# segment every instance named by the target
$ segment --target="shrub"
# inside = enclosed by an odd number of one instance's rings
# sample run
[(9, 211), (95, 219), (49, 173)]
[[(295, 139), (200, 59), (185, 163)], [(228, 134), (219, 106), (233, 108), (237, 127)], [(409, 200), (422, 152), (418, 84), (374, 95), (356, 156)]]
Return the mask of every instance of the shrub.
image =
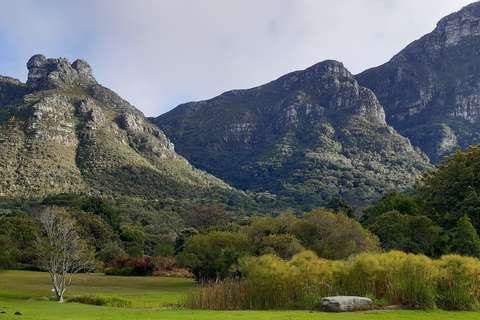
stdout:
[(127, 249), (127, 254), (132, 257), (142, 257), (144, 254), (142, 248), (141, 248), (137, 246), (132, 246)]
[(86, 294), (82, 295), (77, 295), (67, 299), (66, 302), (74, 302), (92, 305), (101, 306), (115, 307), (120, 308), (132, 308), (133, 305), (131, 301), (124, 299), (116, 297), (108, 297), (97, 295)]
[(175, 252), (175, 249), (173, 245), (172, 245), (160, 243), (156, 245), (154, 250), (155, 254), (155, 256), (173, 256)]

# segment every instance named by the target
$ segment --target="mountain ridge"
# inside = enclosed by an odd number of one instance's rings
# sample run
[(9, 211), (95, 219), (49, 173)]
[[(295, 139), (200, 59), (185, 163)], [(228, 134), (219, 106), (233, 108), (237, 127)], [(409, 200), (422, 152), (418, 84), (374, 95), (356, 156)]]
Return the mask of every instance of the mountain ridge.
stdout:
[(28, 197), (37, 198), (63, 193), (73, 193), (119, 197), (126, 196), (165, 201), (201, 201), (208, 198), (211, 202), (226, 201), (232, 197), (247, 202), (251, 201), (247, 195), (236, 190), (219, 179), (195, 168), (175, 152), (174, 146), (161, 130), (145, 118), (142, 112), (131, 105), (117, 94), (97, 83), (88, 64), (82, 60), (77, 60), (71, 64), (65, 59), (46, 58), (42, 55), (35, 55), (26, 63), (29, 73), (26, 85), (15, 79), (1, 76), (0, 81), (0, 151), (1, 156), (0, 171), (3, 177), (0, 183), (0, 197)]
[(408, 45), (385, 64), (364, 71), (356, 76), (360, 84), (371, 89), (377, 96), (387, 115), (387, 122), (403, 135), (411, 139), (413, 145), (420, 147), (429, 156), (433, 163), (439, 163), (445, 156), (454, 152), (459, 145), (464, 148), (480, 143), (480, 79), (478, 72), (480, 65), (480, 3), (475, 2), (441, 19), (433, 31)]
[[(368, 203), (367, 197), (376, 198), (383, 192), (412, 183), (428, 165), (425, 158), (413, 148), (407, 140), (397, 135), (394, 129), (386, 125), (384, 110), (370, 90), (358, 85), (354, 77), (339, 61), (327, 60), (304, 70), (293, 72), (269, 83), (251, 89), (230, 91), (209, 100), (183, 104), (169, 112), (151, 120), (164, 130), (177, 147), (178, 152), (196, 166), (224, 179), (232, 185), (243, 190), (272, 193), (277, 200), (304, 205), (319, 206), (333, 196), (341, 196), (357, 203)], [(400, 175), (387, 160), (395, 157), (402, 158), (402, 162), (411, 163), (414, 174), (402, 169)], [(376, 142), (373, 137), (381, 139), (386, 136), (388, 141)], [(376, 151), (385, 152), (381, 157)], [(392, 176), (380, 178), (386, 173)], [(382, 182), (375, 186), (379, 178)], [(225, 163), (234, 168), (228, 168)]]

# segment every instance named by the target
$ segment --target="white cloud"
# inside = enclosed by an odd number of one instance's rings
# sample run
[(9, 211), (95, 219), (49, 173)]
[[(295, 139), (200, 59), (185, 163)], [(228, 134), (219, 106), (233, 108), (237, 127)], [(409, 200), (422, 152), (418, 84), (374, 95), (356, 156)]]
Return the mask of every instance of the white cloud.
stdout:
[(438, 19), (468, 4), (468, 0), (262, 0), (89, 0), (75, 1), (53, 0), (0, 0), (2, 7), (0, 14), (0, 74), (26, 79), (25, 63), (32, 54), (41, 53), (49, 57), (65, 57), (72, 61), (78, 58), (85, 59), (92, 65), (95, 77), (101, 83), (115, 91), (149, 116), (156, 116), (173, 108), (180, 103), (192, 100), (207, 99), (231, 89), (246, 88), (263, 84), (291, 71), (302, 69), (326, 59), (341, 60), (350, 71), (357, 73), (385, 62), (412, 41), (433, 30)]

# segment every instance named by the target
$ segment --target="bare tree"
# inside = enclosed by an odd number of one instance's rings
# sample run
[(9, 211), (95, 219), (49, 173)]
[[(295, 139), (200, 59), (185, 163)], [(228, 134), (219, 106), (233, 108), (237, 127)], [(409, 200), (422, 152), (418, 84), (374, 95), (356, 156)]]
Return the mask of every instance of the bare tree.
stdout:
[(72, 279), (73, 275), (79, 272), (84, 272), (93, 271), (95, 259), (94, 258), (94, 251), (79, 237), (75, 228), (75, 224), (74, 220), (68, 217), (64, 209), (52, 207), (48, 207), (41, 213), (40, 218), (42, 233), (38, 235), (35, 244), (39, 265), (44, 270), (48, 271), (51, 277), (58, 302), (62, 304), (64, 291), (72, 284)]

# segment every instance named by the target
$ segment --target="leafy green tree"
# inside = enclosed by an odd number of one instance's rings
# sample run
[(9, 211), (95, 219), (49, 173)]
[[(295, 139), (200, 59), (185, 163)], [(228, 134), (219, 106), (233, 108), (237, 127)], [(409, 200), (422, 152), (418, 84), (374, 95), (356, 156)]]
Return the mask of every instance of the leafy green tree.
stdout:
[(342, 212), (350, 218), (355, 218), (355, 206), (351, 205), (349, 202), (342, 198), (334, 197), (329, 200), (325, 207), (328, 209), (332, 209), (335, 213)]
[(291, 213), (282, 213), (278, 218), (270, 217), (272, 216), (256, 217), (252, 218), (252, 221), (250, 225), (247, 229), (247, 234), (249, 242), (254, 245), (257, 245), (261, 243), (263, 238), (272, 235), (278, 235), (285, 234), (289, 233), (294, 225), (297, 221), (297, 218)]
[(457, 221), (457, 226), (453, 230), (452, 235), (452, 239), (450, 247), (450, 252), (462, 255), (466, 255), (475, 257), (480, 258), (480, 239), (475, 229), (471, 223), (467, 215), (465, 215)]
[(136, 226), (130, 225), (128, 226), (122, 227), (122, 230), (120, 235), (120, 239), (125, 242), (141, 245), (143, 245), (145, 240), (145, 233)]
[(31, 264), (34, 259), (34, 254), (32, 248), (33, 243), (35, 240), (35, 235), (38, 229), (38, 225), (33, 221), (26, 218), (22, 215), (18, 216), (14, 215), (15, 216), (8, 216), (0, 217), (0, 236), (4, 236), (8, 240), (10, 248), (9, 252), (13, 254), (9, 257), (14, 257), (16, 262)]
[(386, 194), (375, 204), (363, 209), (363, 215), (361, 221), (363, 226), (366, 227), (374, 223), (377, 217), (378, 217), (385, 213), (395, 210), (401, 214), (412, 215), (433, 215), (432, 211), (427, 209), (423, 203), (423, 199), (419, 196), (412, 196), (398, 193), (394, 191)]
[(10, 269), (14, 262), (14, 255), (10, 238), (5, 235), (0, 235), (0, 273), (6, 270)]
[(197, 279), (201, 279), (208, 278), (208, 279), (223, 278), (229, 275), (231, 266), (237, 262), (238, 257), (244, 254), (251, 248), (244, 234), (228, 232), (212, 232), (207, 234), (201, 234), (193, 236), (187, 239), (185, 243), (183, 252), (179, 253), (177, 257), (179, 266), (189, 268), (191, 272), (195, 275)]
[(115, 208), (108, 204), (108, 203), (104, 198), (100, 197), (90, 197), (83, 200), (81, 206), (81, 210), (87, 212), (91, 212), (98, 215), (112, 227), (114, 231), (120, 231), (120, 220), (118, 212)]
[(196, 229), (192, 228), (186, 228), (182, 230), (181, 230), (179, 234), (175, 240), (174, 249), (175, 247), (175, 254), (179, 254), (178, 253), (183, 251), (185, 242), (187, 239), (195, 235), (198, 235), (199, 233)]
[(293, 234), (302, 241), (302, 245), (307, 249), (315, 251), (319, 257), (330, 259), (345, 259), (352, 255), (367, 252), (374, 252), (379, 250), (379, 243), (378, 238), (362, 227), (359, 222), (346, 216), (342, 213), (333, 213), (331, 209), (319, 208), (309, 213), (305, 213), (296, 223), (293, 230)]
[(129, 256), (136, 257), (143, 257), (144, 255), (144, 253), (141, 247), (137, 246), (132, 246), (127, 249), (127, 253)]
[(264, 248), (271, 248), (277, 255), (283, 259), (287, 260), (291, 259), (294, 255), (306, 250), (301, 244), (300, 240), (293, 235), (289, 234), (272, 234), (262, 238), (261, 246)]
[(454, 223), (466, 214), (470, 219), (473, 226), (480, 231), (480, 146), (469, 146), (464, 153), (460, 147), (456, 153), (449, 157), (445, 157), (441, 164), (436, 165), (435, 170), (427, 171), (424, 175), (420, 183), (416, 188), (425, 199), (425, 201), (439, 213), (448, 217), (451, 223), (447, 227), (454, 226)]
[(406, 214), (402, 214), (395, 210), (383, 214), (376, 218), (375, 222), (368, 227), (372, 233), (379, 237), (381, 247), (387, 250), (400, 250), (408, 253), (423, 254), (431, 256), (437, 256), (441, 254), (443, 250), (443, 245), (446, 240), (442, 233), (442, 228), (425, 216), (414, 216)]
[(71, 211), (71, 216), (75, 219), (77, 227), (77, 231), (80, 237), (84, 239), (98, 251), (102, 250), (106, 246), (112, 242), (119, 242), (119, 237), (114, 231), (112, 227), (104, 221), (102, 217), (91, 212), (86, 212), (78, 210)]
[(169, 244), (160, 243), (156, 245), (154, 250), (155, 256), (164, 256), (162, 257), (170, 256), (174, 256), (175, 250), (174, 246)]

